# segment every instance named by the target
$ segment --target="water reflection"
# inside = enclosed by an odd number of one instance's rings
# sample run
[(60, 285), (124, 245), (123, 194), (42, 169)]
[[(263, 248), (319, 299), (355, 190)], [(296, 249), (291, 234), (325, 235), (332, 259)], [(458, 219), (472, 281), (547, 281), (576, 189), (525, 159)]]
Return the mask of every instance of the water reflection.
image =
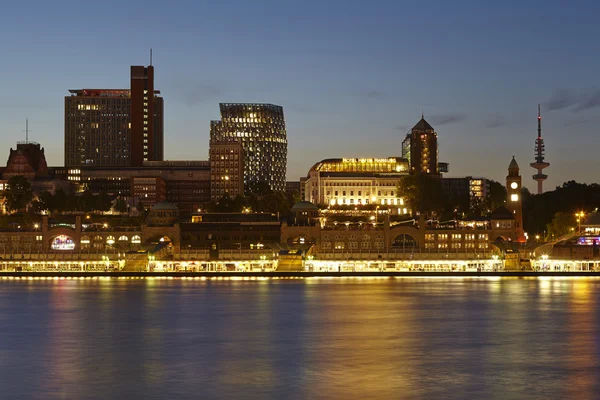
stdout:
[(599, 389), (600, 359), (597, 335), (600, 281), (591, 279), (322, 279), (243, 281), (199, 280), (2, 281), (0, 293), (0, 385), (6, 398), (32, 397), (37, 398), (328, 398), (594, 398)]

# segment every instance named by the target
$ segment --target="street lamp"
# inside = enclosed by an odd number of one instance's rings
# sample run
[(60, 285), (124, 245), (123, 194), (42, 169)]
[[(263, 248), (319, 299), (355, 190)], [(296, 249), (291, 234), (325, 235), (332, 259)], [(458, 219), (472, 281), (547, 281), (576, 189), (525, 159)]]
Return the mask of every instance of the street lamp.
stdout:
[(578, 232), (581, 233), (581, 221), (585, 215), (586, 214), (582, 211), (575, 213), (576, 218), (577, 216), (578, 228)]

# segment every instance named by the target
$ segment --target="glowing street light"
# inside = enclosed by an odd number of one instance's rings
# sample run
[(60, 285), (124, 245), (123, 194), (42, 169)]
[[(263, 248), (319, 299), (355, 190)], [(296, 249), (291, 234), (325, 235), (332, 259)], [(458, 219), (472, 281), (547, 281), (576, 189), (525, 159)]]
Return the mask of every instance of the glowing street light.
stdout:
[(585, 215), (586, 214), (582, 211), (575, 213), (576, 218), (577, 216), (578, 228), (578, 232), (581, 233), (581, 221)]

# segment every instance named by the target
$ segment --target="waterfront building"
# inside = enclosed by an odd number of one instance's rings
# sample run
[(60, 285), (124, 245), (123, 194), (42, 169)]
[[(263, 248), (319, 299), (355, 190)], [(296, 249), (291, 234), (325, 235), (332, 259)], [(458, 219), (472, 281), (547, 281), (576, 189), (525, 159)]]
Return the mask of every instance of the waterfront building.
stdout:
[(210, 140), (215, 143), (232, 142), (241, 143), (244, 153), (244, 183), (246, 192), (252, 192), (267, 188), (273, 191), (285, 191), (287, 160), (287, 138), (283, 110), (280, 106), (269, 104), (243, 103), (220, 103), (221, 120), (211, 121), (210, 132)]
[(211, 249), (214, 255), (223, 250), (235, 250), (241, 251), (272, 249), (280, 243), (280, 222), (275, 215), (268, 213), (194, 213), (190, 222), (181, 222), (182, 244), (183, 248), (204, 249)]
[(309, 171), (306, 178), (302, 181), (303, 185), (304, 200), (308, 201), (323, 207), (342, 206), (359, 207), (370, 205), (374, 207), (378, 206), (382, 209), (388, 209), (395, 214), (406, 214), (410, 211), (405, 207), (404, 200), (398, 197), (398, 186), (401, 178), (408, 174), (408, 161), (399, 157), (389, 157), (387, 158), (348, 158), (326, 159), (315, 164)]
[(495, 210), (488, 220), (461, 221), (457, 224), (430, 226), (422, 215), (419, 219), (393, 220), (389, 214), (374, 218), (348, 217), (345, 221), (342, 216), (334, 218), (317, 215), (315, 205), (308, 202), (302, 202), (295, 205), (291, 216), (282, 224), (281, 241), (292, 248), (306, 248), (309, 244), (311, 254), (320, 259), (347, 259), (361, 260), (430, 258), (476, 258), (487, 259), (493, 254), (501, 255), (500, 244), (511, 241), (516, 235), (513, 214), (504, 207)]
[(211, 179), (211, 200), (217, 200), (226, 195), (233, 198), (239, 195), (244, 195), (244, 151), (240, 142), (216, 142), (211, 139), (209, 147), (209, 155)]
[(81, 89), (69, 90), (71, 95), (65, 97), (65, 117), (64, 161), (66, 167), (97, 166), (142, 166), (144, 161), (163, 161), (163, 100), (158, 90), (154, 90), (154, 66), (131, 66), (131, 89)]

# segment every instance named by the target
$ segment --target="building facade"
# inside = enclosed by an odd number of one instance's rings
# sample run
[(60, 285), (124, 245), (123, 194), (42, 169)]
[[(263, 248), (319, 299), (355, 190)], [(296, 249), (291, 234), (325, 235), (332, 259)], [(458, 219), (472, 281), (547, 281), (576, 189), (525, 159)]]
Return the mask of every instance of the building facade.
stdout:
[[(103, 192), (107, 194), (124, 198), (131, 207), (135, 207), (141, 200), (146, 208), (151, 207), (154, 203), (166, 200), (173, 203), (184, 213), (191, 213), (210, 200), (210, 165), (208, 161), (148, 161), (143, 163), (143, 167), (86, 167), (66, 169), (67, 179), (78, 183), (79, 191), (88, 190), (95, 194)], [(166, 183), (166, 189), (163, 189), (162, 182)]]
[(447, 198), (455, 200), (457, 204), (462, 204), (470, 207), (486, 201), (490, 190), (490, 183), (486, 178), (474, 177), (465, 177), (441, 178), (442, 187), (444, 194)]
[(240, 142), (217, 142), (211, 141), (209, 147), (209, 155), (211, 178), (211, 200), (217, 200), (228, 194), (232, 198), (240, 195), (244, 195), (244, 151)]
[(66, 167), (93, 166), (141, 166), (144, 161), (161, 161), (163, 157), (163, 99), (159, 96), (160, 92), (153, 89), (153, 66), (144, 67), (132, 66), (131, 71), (131, 89), (83, 89), (69, 90), (70, 96), (65, 97), (65, 123), (64, 158)]
[(333, 206), (358, 206), (372, 205), (390, 209), (395, 214), (406, 214), (410, 211), (405, 207), (403, 199), (399, 198), (397, 192), (400, 179), (408, 174), (408, 163), (405, 159), (398, 157), (391, 157), (387, 158), (354, 158), (326, 159), (315, 164), (309, 171), (304, 182), (304, 200), (318, 205), (322, 207)]
[(254, 191), (262, 187), (275, 191), (285, 191), (287, 162), (287, 138), (283, 110), (280, 106), (268, 104), (253, 104), (249, 103), (235, 104), (220, 104), (221, 121), (211, 121), (210, 140), (215, 143), (232, 142), (241, 143), (244, 153), (244, 183), (246, 191)]

